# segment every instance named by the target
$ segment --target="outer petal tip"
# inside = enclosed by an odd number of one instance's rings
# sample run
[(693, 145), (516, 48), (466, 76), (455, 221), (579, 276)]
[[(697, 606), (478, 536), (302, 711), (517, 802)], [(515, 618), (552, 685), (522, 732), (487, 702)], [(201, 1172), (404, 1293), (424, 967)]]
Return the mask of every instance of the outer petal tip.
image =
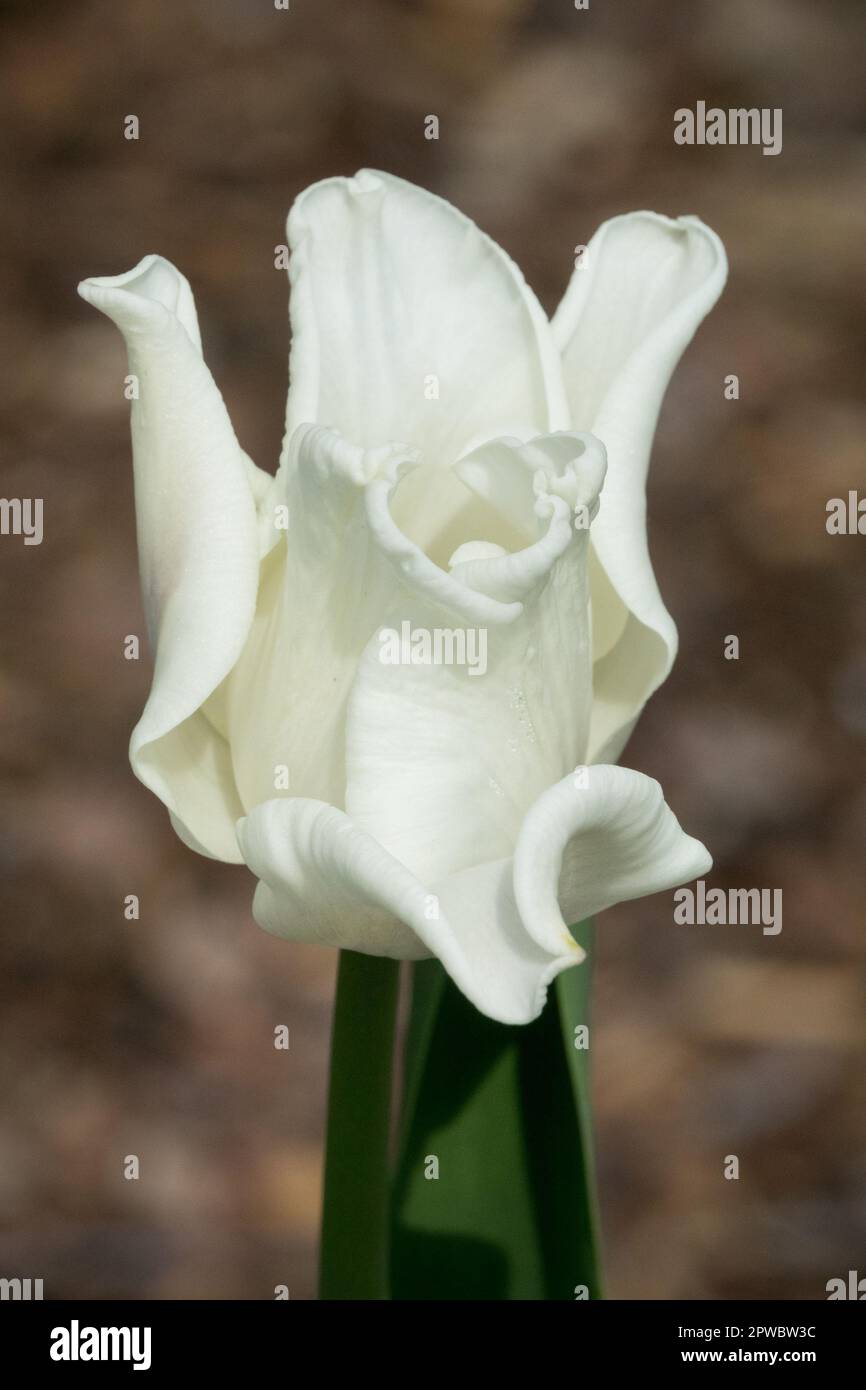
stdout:
[(182, 840), (199, 851), (237, 863), (234, 822), (240, 806), (227, 744), (202, 709), (237, 660), (253, 620), (258, 574), (256, 514), (248, 460), (239, 446), (218, 390), (204, 363), (192, 290), (184, 276), (166, 259), (151, 253), (122, 275), (86, 278), (78, 287), (79, 295), (114, 321), (127, 343), (131, 372), (141, 380), (141, 394), (133, 398), (131, 415), (139, 553), (145, 610), (157, 657), (150, 697), (130, 740), (130, 758), (136, 775), (167, 805)]
[(200, 354), (201, 341), (192, 290), (186, 278), (164, 257), (152, 253), (145, 256), (131, 270), (112, 276), (89, 277), (78, 284), (77, 291), (83, 300), (105, 314), (125, 333), (134, 329), (164, 325), (174, 318), (184, 329)]
[(577, 922), (617, 903), (663, 891), (707, 873), (712, 861), (704, 845), (684, 832), (668, 806), (658, 781), (618, 766), (596, 765), (581, 769), (548, 789), (532, 806), (522, 827), (514, 859), (514, 894), (524, 925), (534, 940), (551, 952), (560, 950), (566, 921)]

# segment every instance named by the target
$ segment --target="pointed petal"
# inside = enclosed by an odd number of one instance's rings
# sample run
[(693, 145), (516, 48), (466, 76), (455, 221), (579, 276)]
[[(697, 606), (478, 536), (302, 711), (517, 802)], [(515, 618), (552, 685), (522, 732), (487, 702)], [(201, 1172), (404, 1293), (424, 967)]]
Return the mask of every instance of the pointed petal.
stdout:
[(202, 358), (195, 308), (188, 282), (168, 261), (151, 255), (126, 274), (85, 280), (78, 289), (84, 299), (112, 319), (127, 340), (130, 373), (138, 379), (139, 398), (132, 402), (132, 432), (139, 553), (146, 618), (155, 650), (155, 670), (149, 700), (131, 739), (130, 756), (136, 774), (166, 805), (186, 841), (216, 857), (238, 862), (234, 825), (240, 810), (227, 746), (201, 708), (232, 667), (246, 639), (253, 615), (258, 574), (255, 508), (249, 478), (250, 465), (237, 442), (219, 392)]
[(593, 531), (593, 548), (601, 569), (595, 572), (593, 590), (596, 693), (590, 759), (615, 761), (646, 699), (668, 674), (676, 651), (676, 629), (661, 600), (649, 558), (646, 534), (645, 481), (653, 435), (663, 396), (679, 358), (724, 285), (727, 268), (724, 250), (717, 236), (694, 216), (674, 219), (644, 212), (612, 219), (601, 227), (589, 243), (584, 268), (577, 269), (552, 324), (563, 355), (564, 375), (575, 428), (593, 431), (607, 447), (609, 467), (603, 505)]

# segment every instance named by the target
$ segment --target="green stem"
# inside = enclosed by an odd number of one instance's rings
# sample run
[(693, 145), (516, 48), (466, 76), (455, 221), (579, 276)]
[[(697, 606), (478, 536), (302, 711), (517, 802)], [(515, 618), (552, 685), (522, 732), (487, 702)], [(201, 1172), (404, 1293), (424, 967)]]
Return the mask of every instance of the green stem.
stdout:
[(320, 1298), (332, 1300), (379, 1300), (388, 1298), (388, 1238), (389, 1144), (394, 1036), (399, 977), (398, 961), (341, 950), (334, 1010), (324, 1178), (324, 1195), (320, 1263)]
[(572, 928), (572, 934), (587, 953), (586, 963), (560, 975), (555, 984), (559, 1005), (563, 1041), (574, 1093), (576, 1116), (582, 1153), (589, 1254), (587, 1281), (592, 1299), (603, 1299), (603, 1247), (595, 1152), (589, 1049), (574, 1047), (576, 1026), (590, 1024), (591, 989), (594, 971), (595, 943), (595, 928), (592, 918)]

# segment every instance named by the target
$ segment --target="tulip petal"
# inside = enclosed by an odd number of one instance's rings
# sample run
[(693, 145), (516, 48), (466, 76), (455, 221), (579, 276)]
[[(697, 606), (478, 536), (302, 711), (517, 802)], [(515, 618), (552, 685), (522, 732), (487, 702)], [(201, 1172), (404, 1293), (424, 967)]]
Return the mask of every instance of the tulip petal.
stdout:
[(134, 269), (119, 276), (88, 279), (79, 286), (81, 296), (115, 322), (126, 340), (130, 373), (138, 379), (138, 398), (133, 400), (131, 418), (140, 568), (146, 617), (156, 659), (151, 694), (131, 738), (130, 755), (134, 772), (168, 807), (177, 831), (188, 844), (213, 857), (239, 863), (234, 825), (241, 811), (227, 744), (203, 708), (237, 660), (252, 622), (258, 578), (257, 524), (250, 462), (238, 444), (220, 394), (204, 362), (192, 295), (186, 279), (166, 260), (149, 255)]
[(274, 797), (275, 790), (342, 806), (345, 788), (345, 710), (360, 657), (388, 605), (396, 584), (392, 567), (372, 538), (366, 515), (367, 493), (380, 474), (412, 464), (413, 451), (396, 443), (367, 451), (344, 440), (335, 430), (303, 425), (294, 433), (289, 448), (289, 466), (273, 496), (282, 500), (286, 525), (263, 565), (255, 619), (246, 645), (225, 687), (225, 725), (242, 806), (247, 810)]
[(601, 764), (581, 769), (546, 790), (531, 807), (522, 826), (514, 857), (514, 888), (516, 904), (526, 930), (539, 945), (552, 952), (560, 949), (568, 924), (582, 921), (613, 905), (668, 889), (707, 873), (713, 860), (701, 842), (685, 834), (666, 803), (659, 783), (631, 769)]
[(577, 787), (571, 777), (546, 790), (528, 812), (514, 856), (469, 867), (426, 887), (409, 869), (336, 808), (308, 799), (275, 799), (259, 806), (237, 825), (244, 860), (259, 880), (252, 910), (259, 925), (277, 936), (403, 959), (437, 956), (459, 988), (480, 1011), (504, 1024), (528, 1023), (542, 1011), (549, 985), (559, 972), (582, 961), (584, 954), (565, 926), (615, 903), (672, 887), (708, 870), (711, 860), (702, 845), (684, 834), (665, 803), (657, 783), (625, 768), (593, 766), (589, 786)]
[(582, 959), (582, 951), (570, 938), (554, 959), (524, 931), (514, 905), (509, 859), (454, 877), (433, 893), (341, 811), (314, 800), (281, 799), (262, 804), (238, 824), (238, 837), (246, 863), (259, 879), (252, 910), (259, 925), (276, 936), (400, 959), (422, 959), (435, 954), (476, 1007), (493, 1018), (510, 1023), (525, 1023), (540, 1012), (549, 982), (559, 970)]
[(411, 873), (365, 833), (357, 829), (343, 812), (320, 801), (301, 797), (273, 799), (260, 804), (237, 824), (237, 835), (245, 863), (260, 881), (256, 889), (253, 908), (256, 921), (268, 932), (282, 937), (400, 959), (425, 958), (429, 953), (411, 928), (422, 922), (428, 893)]
[[(346, 809), (354, 821), (426, 882), (478, 863), (511, 855), (524, 814), (535, 797), (584, 758), (592, 699), (587, 565), (589, 529), (573, 527), (574, 508), (580, 503), (591, 520), (604, 474), (603, 448), (589, 436), (557, 435), (522, 444), (501, 440), (472, 457), (471, 482), (481, 488), (486, 470), (523, 469), (528, 475), (526, 529), (536, 526), (539, 539), (516, 553), (458, 560), (449, 576), (438, 570), (439, 583), (430, 583), (396, 551), (395, 569), (401, 579), (362, 658), (348, 706), (346, 745)], [(382, 533), (383, 553), (392, 554)]]
[[(550, 568), (572, 541), (570, 500), (555, 494), (537, 497), (527, 485), (527, 524), (536, 530), (535, 542), (513, 556), (465, 560), (444, 571), (398, 528), (392, 514), (392, 501), (418, 463), (417, 452), (397, 443), (366, 451), (322, 427), (302, 426), (293, 434), (281, 487), (289, 527), (264, 562), (253, 631), (225, 687), (222, 716), (242, 805), (247, 811), (279, 791), (344, 807), (346, 794), (346, 722), (348, 702), (364, 651), (384, 625), (410, 614), (421, 623), (433, 613), (438, 624), (501, 628), (524, 615), (524, 598), (540, 590)], [(597, 493), (603, 471), (603, 452), (596, 441), (565, 435), (553, 437), (552, 450), (560, 454), (558, 487), (567, 489), (565, 453), (582, 454), (581, 468), (588, 495)], [(587, 591), (578, 584), (570, 595), (561, 582), (563, 604), (575, 603), (586, 621)], [(402, 741), (386, 727), (383, 732), (384, 756), (390, 762)], [(586, 689), (583, 704), (588, 710), (589, 664), (585, 650), (581, 676)], [(404, 711), (411, 724), (418, 714), (407, 706)], [(563, 679), (573, 670), (565, 660)], [(580, 651), (579, 630), (572, 646)]]
[(351, 179), (335, 178), (314, 185), (298, 198), (289, 216), (292, 342), (286, 441), (299, 425), (312, 422), (332, 427), (363, 448), (396, 438), (422, 449), (425, 463), (401, 492), (399, 526), (439, 561), (436, 540), (470, 499), (447, 469), (459, 457), (487, 439), (506, 433), (522, 437), (569, 427), (558, 351), (546, 316), (510, 258), (466, 217), (438, 197), (390, 175), (364, 170)]
[(724, 250), (717, 236), (695, 217), (672, 219), (645, 212), (610, 219), (595, 234), (554, 318), (554, 332), (563, 355), (564, 375), (575, 428), (593, 431), (606, 445), (609, 465), (603, 504), (593, 531), (593, 589), (595, 672), (595, 704), (589, 757), (596, 762), (616, 760), (644, 703), (668, 674), (676, 652), (676, 628), (661, 599), (649, 558), (646, 531), (645, 482), (654, 430), (666, 387), (683, 351), (723, 288), (727, 269)]

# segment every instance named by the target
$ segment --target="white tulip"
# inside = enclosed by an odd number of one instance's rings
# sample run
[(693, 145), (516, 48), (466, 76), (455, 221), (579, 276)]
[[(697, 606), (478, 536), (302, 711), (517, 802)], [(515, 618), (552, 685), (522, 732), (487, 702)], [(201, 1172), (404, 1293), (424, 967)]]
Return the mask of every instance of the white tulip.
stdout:
[[(131, 414), (143, 597), (155, 653), (154, 683), (129, 749), (135, 774), (166, 804), (180, 838), (204, 855), (247, 864), (259, 880), (253, 910), (262, 927), (281, 936), (398, 958), (437, 956), (468, 999), (492, 1018), (516, 1024), (539, 1014), (551, 979), (583, 956), (566, 927), (614, 903), (678, 885), (709, 870), (708, 851), (680, 829), (656, 782), (614, 764), (644, 704), (672, 667), (677, 637), (649, 566), (645, 522), (645, 477), (656, 419), (670, 373), (726, 279), (725, 255), (717, 237), (697, 220), (640, 213), (612, 219), (595, 234), (551, 325), (509, 257), (448, 203), (389, 175), (365, 172), (316, 184), (298, 199), (289, 217), (292, 345), (285, 444), (276, 478), (257, 469), (241, 449), (202, 353), (193, 298), (187, 281), (169, 262), (151, 255), (125, 275), (86, 280), (79, 293), (120, 327), (140, 389)], [(485, 666), (382, 661), (380, 633), (485, 633)]]

